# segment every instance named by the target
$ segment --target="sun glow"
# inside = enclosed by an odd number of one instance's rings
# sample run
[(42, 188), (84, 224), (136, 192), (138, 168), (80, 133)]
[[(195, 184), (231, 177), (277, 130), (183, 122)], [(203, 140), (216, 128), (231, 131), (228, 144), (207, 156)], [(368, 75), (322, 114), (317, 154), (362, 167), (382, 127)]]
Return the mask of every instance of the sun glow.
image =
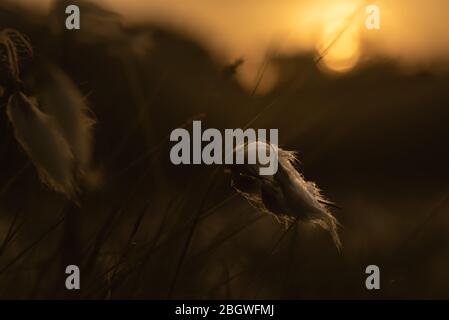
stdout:
[(322, 18), (321, 35), (317, 48), (318, 53), (323, 55), (322, 63), (319, 65), (324, 69), (328, 71), (339, 72), (347, 72), (356, 66), (360, 56), (360, 37), (359, 30), (361, 25), (359, 16), (353, 16), (358, 13), (357, 6), (353, 2), (349, 1), (347, 2), (340, 2), (331, 7), (326, 6), (321, 14)]
[[(341, 34), (329, 50), (324, 56), (322, 61), (325, 68), (337, 72), (345, 72), (350, 70), (355, 67), (359, 59), (360, 55), (359, 33), (357, 27), (350, 27)], [(341, 32), (341, 28), (340, 24), (331, 25), (333, 24), (327, 26), (323, 31), (323, 39), (333, 39)]]
[[(424, 69), (429, 70), (449, 69), (449, 40), (446, 14), (449, 9), (449, 1), (445, 0), (369, 0), (254, 0), (250, 1), (170, 0), (93, 0), (120, 14), (123, 18), (124, 25), (138, 25), (148, 23), (168, 28), (187, 36), (209, 51), (215, 61), (225, 66), (230, 65), (240, 58), (244, 58), (244, 63), (238, 68), (235, 77), (243, 87), (251, 92), (257, 84), (257, 94), (269, 92), (284, 76), (276, 61), (266, 64), (266, 57), (272, 52), (281, 58), (314, 53), (325, 54), (319, 65), (320, 69), (329, 74), (349, 73), (359, 66), (386, 58), (394, 60), (406, 70)], [(368, 16), (366, 9), (372, 3), (380, 8), (381, 26), (380, 30), (370, 30), (365, 26)], [(0, 0), (0, 3), (23, 4), (37, 10), (48, 11), (50, 3), (58, 0)], [(350, 28), (344, 28), (348, 18), (352, 17), (357, 10), (357, 18), (351, 19)], [(324, 49), (332, 43), (329, 51)], [(258, 77), (263, 69), (263, 78)]]

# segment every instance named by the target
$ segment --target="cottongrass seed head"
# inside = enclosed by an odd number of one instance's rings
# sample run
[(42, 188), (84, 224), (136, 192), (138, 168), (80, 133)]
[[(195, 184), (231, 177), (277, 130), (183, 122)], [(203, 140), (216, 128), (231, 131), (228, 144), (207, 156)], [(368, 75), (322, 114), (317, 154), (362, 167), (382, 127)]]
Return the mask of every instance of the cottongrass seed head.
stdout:
[(278, 171), (273, 175), (263, 176), (259, 174), (259, 169), (262, 165), (258, 163), (254, 164), (231, 165), (232, 183), (233, 187), (248, 200), (251, 205), (264, 212), (274, 216), (278, 221), (287, 227), (296, 220), (307, 222), (318, 225), (329, 232), (338, 250), (342, 247), (338, 232), (339, 223), (330, 210), (332, 203), (326, 200), (315, 183), (305, 180), (302, 174), (297, 170), (296, 166), (298, 162), (297, 156), (295, 152), (282, 149), (278, 146), (259, 141), (236, 147), (235, 151), (244, 146), (246, 159), (249, 151), (253, 151), (261, 148), (277, 150), (278, 156)]
[(73, 199), (76, 193), (75, 182), (72, 175), (74, 157), (67, 142), (61, 134), (57, 125), (55, 119), (39, 110), (34, 99), (28, 97), (21, 92), (17, 92), (10, 97), (7, 106), (7, 115), (14, 128), (16, 139), (24, 150), (35, 166), (39, 175), (40, 179), (52, 189), (58, 192), (65, 194), (68, 198)]
[(2, 74), (0, 76), (6, 80), (20, 81), (20, 74), (21, 64), (22, 64), (30, 60), (34, 55), (34, 51), (27, 37), (13, 29), (5, 29), (0, 32), (0, 70)]
[[(89, 110), (82, 95), (69, 76), (56, 66), (46, 61), (33, 59), (33, 50), (28, 39), (19, 32), (11, 29), (6, 29), (0, 32), (0, 85), (6, 87), (2, 94), (5, 98), (8, 117), (15, 131), (15, 137), (35, 166), (42, 181), (52, 189), (65, 195), (70, 199), (76, 201), (78, 186), (90, 165), (92, 150), (92, 126), (94, 122), (89, 115)], [(23, 81), (22, 69), (31, 59), (33, 67), (28, 72), (27, 81)], [(33, 98), (28, 97), (24, 92), (33, 92)]]

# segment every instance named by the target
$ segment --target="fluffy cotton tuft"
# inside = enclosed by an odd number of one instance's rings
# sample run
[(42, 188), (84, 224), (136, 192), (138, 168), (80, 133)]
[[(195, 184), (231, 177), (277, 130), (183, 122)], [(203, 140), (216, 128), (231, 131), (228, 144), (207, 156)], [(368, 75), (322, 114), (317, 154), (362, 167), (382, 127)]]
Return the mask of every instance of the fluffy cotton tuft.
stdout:
[(37, 90), (41, 108), (46, 113), (54, 117), (59, 127), (61, 132), (70, 146), (75, 159), (77, 172), (82, 174), (86, 172), (89, 168), (91, 158), (93, 137), (92, 136), (92, 127), (95, 122), (90, 116), (90, 111), (81, 93), (68, 75), (62, 70), (56, 66), (48, 63), (44, 65), (39, 73), (39, 82)]
[(73, 163), (74, 157), (68, 144), (60, 132), (58, 126), (53, 118), (39, 110), (35, 102), (26, 96), (21, 92), (17, 92), (10, 97), (7, 107), (7, 115), (14, 129), (16, 139), (24, 150), (35, 166), (39, 175), (40, 179), (52, 189), (60, 193), (65, 194), (68, 198), (73, 199), (76, 193), (76, 188), (73, 176)]
[[(270, 145), (263, 142), (257, 141), (244, 146), (245, 152), (259, 148), (276, 148), (278, 155), (278, 170), (274, 175), (268, 176), (263, 176), (259, 175), (260, 164), (231, 165), (233, 187), (247, 199), (253, 206), (262, 211), (271, 214), (280, 222), (287, 226), (296, 220), (313, 223), (318, 225), (329, 232), (337, 248), (340, 250), (341, 246), (341, 242), (337, 231), (339, 224), (337, 220), (333, 215), (329, 208), (332, 204), (324, 198), (316, 184), (305, 180), (301, 173), (295, 168), (298, 161), (295, 152), (284, 150), (274, 145)], [(238, 146), (235, 150), (243, 147)]]

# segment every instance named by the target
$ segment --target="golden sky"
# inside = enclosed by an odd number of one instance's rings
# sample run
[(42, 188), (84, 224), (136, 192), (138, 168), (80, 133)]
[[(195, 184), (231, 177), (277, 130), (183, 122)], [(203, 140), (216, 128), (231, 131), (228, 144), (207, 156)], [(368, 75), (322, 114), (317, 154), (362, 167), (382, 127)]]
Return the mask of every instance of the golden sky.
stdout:
[[(188, 34), (205, 45), (219, 61), (226, 63), (243, 56), (246, 60), (239, 78), (244, 85), (249, 86), (253, 84), (260, 66), (268, 50), (274, 47), (279, 54), (289, 55), (304, 51), (318, 51), (335, 38), (345, 21), (363, 1), (360, 0), (95, 0), (122, 14), (127, 23), (139, 21), (149, 21), (170, 26)], [(381, 56), (396, 59), (401, 66), (416, 68), (427, 68), (439, 70), (442, 66), (446, 66), (449, 55), (449, 24), (447, 20), (449, 9), (449, 0), (367, 0), (366, 4), (377, 4), (381, 11), (381, 30), (368, 31), (364, 25), (366, 14), (363, 9), (358, 16), (329, 52), (323, 64), (326, 69), (336, 72), (346, 72), (366, 61)], [(270, 65), (267, 70), (267, 75), (264, 85), (268, 88), (276, 80), (276, 66)], [(42, 8), (49, 4), (52, 0), (17, 0)]]

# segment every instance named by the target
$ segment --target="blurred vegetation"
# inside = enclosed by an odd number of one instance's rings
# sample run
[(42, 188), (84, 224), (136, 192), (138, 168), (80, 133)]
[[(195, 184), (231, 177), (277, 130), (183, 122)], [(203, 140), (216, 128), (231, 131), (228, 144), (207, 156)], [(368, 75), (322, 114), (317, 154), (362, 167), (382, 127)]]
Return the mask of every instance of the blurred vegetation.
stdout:
[[(80, 33), (64, 31), (58, 23), (62, 14), (59, 6), (47, 18), (0, 3), (0, 28), (15, 28), (29, 37), (38, 56), (50, 60), (68, 73), (86, 97), (96, 119), (94, 163), (78, 207), (42, 185), (23, 152), (15, 141), (2, 105), (0, 116), (1, 131), (0, 160), (0, 298), (119, 299), (152, 298), (449, 298), (449, 241), (447, 236), (449, 225), (449, 150), (447, 146), (449, 135), (449, 75), (423, 72), (404, 74), (390, 61), (373, 62), (344, 76), (332, 77), (321, 73), (313, 64), (313, 56), (271, 57), (280, 68), (281, 80), (272, 92), (254, 96), (240, 88), (229, 69), (218, 65), (200, 45), (173, 31), (149, 24), (128, 28), (122, 27), (119, 17), (93, 5), (89, 6), (91, 28), (84, 28)], [(174, 166), (170, 163), (168, 134), (173, 129), (200, 118), (207, 127), (226, 128), (242, 127), (260, 113), (253, 127), (279, 128), (281, 145), (298, 151), (306, 178), (317, 182), (328, 197), (343, 208), (335, 213), (342, 224), (343, 251), (339, 255), (326, 231), (301, 224), (287, 232), (275, 220), (256, 211), (232, 191), (229, 177), (219, 168), (200, 166)], [(64, 289), (65, 267), (70, 263), (81, 268), (81, 291), (72, 292)], [(381, 269), (381, 291), (370, 292), (365, 289), (365, 266), (376, 263)]]

